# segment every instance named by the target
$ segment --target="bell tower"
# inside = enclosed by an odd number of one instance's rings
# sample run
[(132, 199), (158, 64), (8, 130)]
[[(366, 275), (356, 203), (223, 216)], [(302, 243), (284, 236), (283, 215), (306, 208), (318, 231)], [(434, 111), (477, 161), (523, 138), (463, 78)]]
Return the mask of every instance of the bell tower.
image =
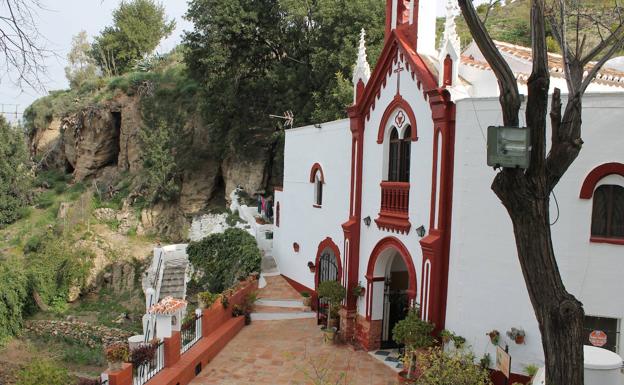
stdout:
[(436, 0), (386, 0), (386, 39), (388, 38), (392, 30), (399, 28), (405, 29), (409, 35), (418, 53), (436, 55), (435, 43), (436, 25)]

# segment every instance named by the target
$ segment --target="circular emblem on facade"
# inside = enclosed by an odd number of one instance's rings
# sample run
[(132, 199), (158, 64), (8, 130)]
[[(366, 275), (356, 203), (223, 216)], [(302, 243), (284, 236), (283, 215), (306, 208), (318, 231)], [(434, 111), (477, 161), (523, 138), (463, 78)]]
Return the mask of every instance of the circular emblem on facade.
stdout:
[(396, 116), (395, 119), (395, 123), (397, 127), (398, 128), (402, 128), (402, 127), (406, 120), (405, 115), (403, 111), (399, 111)]
[(607, 341), (607, 334), (604, 332), (600, 330), (595, 330), (590, 333), (589, 338), (590, 343), (594, 346), (599, 347), (606, 345)]

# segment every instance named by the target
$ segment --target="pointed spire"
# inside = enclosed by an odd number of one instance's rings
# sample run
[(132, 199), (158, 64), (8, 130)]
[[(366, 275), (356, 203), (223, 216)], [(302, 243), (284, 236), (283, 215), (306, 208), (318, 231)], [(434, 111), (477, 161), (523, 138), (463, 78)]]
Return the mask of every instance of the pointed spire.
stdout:
[(461, 46), (459, 37), (457, 33), (456, 24), (455, 20), (459, 12), (459, 8), (456, 0), (447, 0), (446, 9), (446, 16), (444, 34), (441, 42), (438, 60), (439, 80), (439, 85), (444, 86), (455, 85), (458, 79), (459, 64), (461, 52)]
[(369, 64), (367, 60), (366, 45), (365, 37), (366, 35), (365, 31), (362, 27), (360, 39), (357, 62), (356, 63), (353, 74), (353, 84), (355, 88), (360, 80), (364, 81), (362, 82), (366, 85), (371, 75), (371, 69)]
[(441, 47), (443, 50), (445, 46), (450, 43), (450, 44), (458, 55), (460, 51), (460, 40), (456, 28), (456, 24), (455, 20), (457, 16), (459, 8), (456, 0), (447, 0), (446, 9), (446, 17), (444, 35), (441, 43)]

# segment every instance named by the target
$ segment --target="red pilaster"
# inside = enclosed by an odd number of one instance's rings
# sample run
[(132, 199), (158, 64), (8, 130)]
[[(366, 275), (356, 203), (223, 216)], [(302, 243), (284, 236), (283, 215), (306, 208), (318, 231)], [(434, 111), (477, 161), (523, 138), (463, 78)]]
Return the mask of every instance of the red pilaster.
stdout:
[(386, 15), (385, 36), (385, 41), (387, 41), (390, 35), (392, 28), (392, 6), (393, 0), (386, 0)]
[(132, 385), (132, 379), (133, 381), (132, 372), (132, 364), (127, 363), (123, 363), (121, 370), (117, 372), (113, 372), (107, 371), (110, 385)]
[(181, 337), (179, 331), (173, 331), (170, 338), (164, 338), (164, 345), (165, 367), (169, 368), (173, 366), (178, 362), (180, 358), (181, 346)]

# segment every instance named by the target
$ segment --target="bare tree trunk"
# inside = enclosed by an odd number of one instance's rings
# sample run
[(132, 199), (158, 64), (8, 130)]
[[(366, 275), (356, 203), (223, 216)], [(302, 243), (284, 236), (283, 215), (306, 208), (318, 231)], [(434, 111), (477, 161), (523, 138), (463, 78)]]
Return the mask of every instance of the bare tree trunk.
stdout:
[[(548, 100), (550, 81), (545, 33), (544, 3), (540, 0), (532, 0), (531, 16), (533, 61), (533, 70), (528, 82), (528, 91), (526, 120), (531, 133), (531, 143), (532, 149), (530, 167), (526, 170), (504, 168), (495, 178), (492, 188), (507, 210), (512, 221), (518, 256), (528, 293), (540, 328), (546, 365), (547, 383), (557, 385), (583, 385), (583, 352), (582, 339), (584, 315), (582, 304), (566, 290), (559, 271), (552, 244), (549, 208), (552, 189), (579, 153), (582, 143), (580, 139), (581, 115), (581, 97), (575, 94), (567, 103), (565, 119), (561, 119), (561, 104), (559, 90), (554, 93), (551, 117), (553, 128), (553, 150), (546, 157), (546, 121), (548, 114)], [(459, 4), (472, 34), (499, 81), (501, 93), (500, 100), (503, 113), (503, 121), (506, 126), (519, 126), (520, 99), (517, 83), (513, 73), (497, 49), (479, 18), (470, 0), (460, 0)]]

